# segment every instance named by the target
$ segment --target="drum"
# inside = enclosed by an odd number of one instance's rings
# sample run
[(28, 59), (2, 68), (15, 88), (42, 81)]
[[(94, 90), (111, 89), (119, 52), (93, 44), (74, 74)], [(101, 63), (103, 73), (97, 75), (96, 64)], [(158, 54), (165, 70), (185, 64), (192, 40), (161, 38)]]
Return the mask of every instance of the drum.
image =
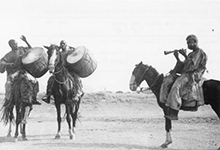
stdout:
[(31, 74), (33, 77), (38, 78), (43, 76), (48, 70), (48, 58), (47, 54), (44, 50), (43, 48), (39, 47), (35, 47), (26, 52), (22, 58), (22, 63), (27, 72)]
[(81, 47), (78, 47), (74, 50), (69, 52), (66, 57), (66, 67), (69, 72), (74, 76), (74, 73), (80, 77), (84, 78), (89, 76), (95, 71), (97, 67), (97, 63), (91, 54), (92, 53), (89, 53), (88, 49), (83, 46), (79, 46)]

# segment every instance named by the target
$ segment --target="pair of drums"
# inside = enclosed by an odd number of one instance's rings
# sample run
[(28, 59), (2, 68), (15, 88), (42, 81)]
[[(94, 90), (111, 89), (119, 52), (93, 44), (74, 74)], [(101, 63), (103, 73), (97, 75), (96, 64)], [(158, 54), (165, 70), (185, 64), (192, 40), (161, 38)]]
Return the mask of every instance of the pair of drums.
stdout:
[[(79, 76), (80, 77), (84, 78), (89, 76), (95, 71), (97, 67), (97, 63), (93, 57), (89, 52), (87, 48), (83, 46), (79, 46), (73, 51), (71, 51), (67, 54), (66, 59), (66, 66), (69, 72), (74, 76), (75, 74)], [(23, 56), (22, 61), (22, 62), (25, 68), (30, 74), (36, 78), (42, 77), (48, 70), (48, 58), (47, 54), (42, 47), (36, 47), (31, 49)]]

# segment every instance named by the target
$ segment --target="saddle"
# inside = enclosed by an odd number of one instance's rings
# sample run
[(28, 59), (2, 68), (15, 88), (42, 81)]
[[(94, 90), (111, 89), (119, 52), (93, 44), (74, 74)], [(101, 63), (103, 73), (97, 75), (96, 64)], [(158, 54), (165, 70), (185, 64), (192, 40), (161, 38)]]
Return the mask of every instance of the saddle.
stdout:
[(199, 106), (201, 106), (205, 104), (204, 99), (202, 85), (205, 80), (205, 78), (201, 80), (196, 84), (195, 83), (192, 87), (192, 89), (193, 90), (189, 91), (183, 95), (182, 96), (182, 105), (180, 109), (186, 111), (197, 111)]
[[(199, 82), (193, 85), (187, 85), (182, 88), (180, 92), (180, 95), (182, 99), (182, 103), (180, 109), (186, 111), (197, 111), (199, 106), (204, 105), (204, 101), (202, 85), (203, 83), (206, 79), (204, 78), (202, 78)], [(169, 93), (171, 88), (173, 85), (173, 84), (178, 77), (179, 76), (175, 76), (171, 77), (170, 75), (171, 78), (169, 79), (173, 81), (171, 83), (168, 87), (168, 91), (167, 95)], [(165, 96), (168, 97), (168, 96), (169, 95)]]

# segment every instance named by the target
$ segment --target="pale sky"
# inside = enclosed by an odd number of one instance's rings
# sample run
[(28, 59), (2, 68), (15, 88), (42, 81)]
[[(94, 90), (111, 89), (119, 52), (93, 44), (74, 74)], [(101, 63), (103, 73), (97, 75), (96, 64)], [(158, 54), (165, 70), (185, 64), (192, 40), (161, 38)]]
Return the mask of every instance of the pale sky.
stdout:
[[(0, 38), (1, 42), (0, 47), (0, 54), (2, 58), (10, 49), (8, 43), (9, 39), (16, 39), (19, 45), (26, 46), (20, 39), (20, 35), (25, 35), (31, 45), (43, 47), (43, 45), (58, 44), (62, 40), (67, 41), (68, 45), (76, 47), (81, 46), (86, 46), (94, 56), (98, 63), (97, 69), (91, 76), (82, 79), (84, 86), (84, 90), (93, 92), (105, 90), (116, 91), (120, 90), (125, 91), (129, 91), (129, 82), (134, 65), (141, 61), (156, 68), (158, 72), (166, 74), (175, 64), (175, 60), (172, 55), (166, 56), (163, 54), (164, 50), (170, 50), (182, 48), (187, 48), (185, 38), (190, 34), (196, 34), (199, 40), (199, 45), (208, 55), (208, 66), (209, 73), (204, 74), (206, 78), (220, 80), (220, 71), (219, 67), (220, 61), (220, 1), (209, 0), (200, 0), (196, 1), (192, 0), (117, 0), (24, 0), (8, 0), (1, 3), (0, 16), (1, 21), (0, 28)], [(51, 75), (48, 73), (38, 79), (40, 86), (40, 92), (45, 92), (47, 79)], [(4, 92), (4, 86), (6, 79), (6, 72), (0, 75), (0, 92)], [(142, 86), (148, 86), (143, 84)]]

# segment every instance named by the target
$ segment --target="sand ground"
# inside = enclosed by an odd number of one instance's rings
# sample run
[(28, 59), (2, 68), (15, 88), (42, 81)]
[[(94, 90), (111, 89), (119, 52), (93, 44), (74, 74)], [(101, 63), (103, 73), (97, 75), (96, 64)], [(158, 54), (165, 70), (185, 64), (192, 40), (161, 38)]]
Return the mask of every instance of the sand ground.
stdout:
[[(62, 122), (61, 139), (54, 139), (57, 130), (56, 115), (56, 111), (53, 104), (47, 104), (43, 102), (40, 106), (35, 105), (28, 119), (27, 128), (27, 135), (28, 141), (20, 141), (14, 142), (13, 136), (10, 138), (6, 137), (8, 129), (8, 126), (4, 126), (2, 122), (0, 122), (0, 150), (71, 150), (142, 150), (156, 150), (163, 149), (159, 147), (165, 140), (164, 119), (162, 111), (157, 104), (155, 97), (151, 92), (138, 94), (134, 93), (122, 93), (100, 92), (96, 93), (88, 93), (85, 95), (81, 104), (80, 115), (81, 116), (77, 122), (76, 133), (76, 140), (69, 140), (67, 122)], [(220, 122), (216, 115), (212, 110), (210, 106), (201, 106), (197, 112), (188, 112), (180, 111), (178, 121), (173, 121), (173, 126), (172, 135), (173, 143), (165, 150), (213, 150), (220, 147)], [(0, 100), (2, 101), (4, 95), (1, 95)], [(64, 108), (62, 105), (62, 115), (64, 112)], [(39, 99), (43, 96), (39, 94)], [(13, 125), (13, 135), (15, 128)]]

